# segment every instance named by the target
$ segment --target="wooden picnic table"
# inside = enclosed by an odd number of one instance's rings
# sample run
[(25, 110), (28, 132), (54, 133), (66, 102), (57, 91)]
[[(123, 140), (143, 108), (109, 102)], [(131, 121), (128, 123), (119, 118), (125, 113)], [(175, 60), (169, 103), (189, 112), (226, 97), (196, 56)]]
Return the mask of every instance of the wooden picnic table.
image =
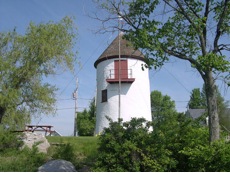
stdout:
[(45, 136), (47, 136), (47, 135), (51, 136), (52, 132), (54, 132), (52, 129), (53, 126), (49, 125), (26, 125), (26, 127), (24, 131), (34, 132), (35, 131), (41, 131), (45, 132)]

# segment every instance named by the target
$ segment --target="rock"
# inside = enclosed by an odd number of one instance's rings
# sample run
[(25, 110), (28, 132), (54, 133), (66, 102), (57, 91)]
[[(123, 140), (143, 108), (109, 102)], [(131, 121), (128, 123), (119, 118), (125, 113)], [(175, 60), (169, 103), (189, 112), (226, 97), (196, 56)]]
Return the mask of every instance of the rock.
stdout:
[(64, 160), (58, 159), (60, 160), (53, 160), (49, 161), (43, 165), (38, 168), (38, 172), (76, 172), (76, 170), (74, 166), (71, 162)]
[(27, 146), (32, 149), (32, 146), (35, 145), (37, 146), (39, 152), (47, 153), (47, 151), (50, 146), (50, 145), (47, 139), (42, 134), (29, 132), (24, 132), (24, 136), (22, 138), (23, 143), (24, 141), (24, 145), (23, 147)]

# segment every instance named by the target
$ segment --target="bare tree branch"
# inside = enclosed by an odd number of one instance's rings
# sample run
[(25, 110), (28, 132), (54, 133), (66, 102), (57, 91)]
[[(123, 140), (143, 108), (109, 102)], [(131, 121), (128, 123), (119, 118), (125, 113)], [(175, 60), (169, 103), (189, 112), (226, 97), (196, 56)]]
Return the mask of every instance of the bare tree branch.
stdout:
[(204, 37), (202, 36), (204, 35), (199, 34), (200, 32), (199, 28), (197, 28), (197, 27), (192, 19), (189, 17), (184, 8), (179, 0), (175, 0), (180, 10), (179, 10), (175, 7), (170, 4), (167, 0), (165, 0), (163, 1), (176, 11), (184, 16), (188, 21), (195, 29), (198, 33), (199, 37), (199, 39), (201, 43), (202, 54), (205, 55), (206, 55), (206, 44), (205, 44), (206, 42)]
[(207, 25), (208, 16), (209, 12), (210, 0), (207, 0), (206, 3), (204, 15), (204, 21), (205, 19), (204, 23), (205, 21), (205, 27), (203, 29), (203, 34), (205, 42), (205, 45), (207, 45), (207, 27), (206, 23)]
[(162, 46), (162, 49), (167, 53), (170, 55), (171, 55), (178, 58), (182, 60), (186, 60), (190, 62), (190, 63), (195, 65), (198, 71), (202, 77), (203, 78), (205, 77), (205, 73), (202, 71), (202, 67), (201, 66), (196, 60), (191, 57), (185, 56), (187, 55), (180, 53), (182, 52), (179, 52), (172, 50), (167, 49)]
[(220, 16), (217, 26), (216, 31), (216, 35), (214, 41), (214, 48), (213, 52), (216, 53), (218, 52), (218, 42), (221, 35), (223, 31), (221, 31), (222, 23), (223, 25), (224, 18), (227, 12), (228, 9), (229, 11), (228, 6), (229, 0), (225, 0), (224, 5), (224, 7)]

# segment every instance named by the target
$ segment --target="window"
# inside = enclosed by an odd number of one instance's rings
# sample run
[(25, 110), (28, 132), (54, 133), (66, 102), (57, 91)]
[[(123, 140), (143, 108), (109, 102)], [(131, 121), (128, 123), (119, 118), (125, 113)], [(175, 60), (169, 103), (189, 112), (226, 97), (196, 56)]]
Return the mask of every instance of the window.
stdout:
[(102, 102), (107, 102), (107, 89), (103, 90), (102, 91)]

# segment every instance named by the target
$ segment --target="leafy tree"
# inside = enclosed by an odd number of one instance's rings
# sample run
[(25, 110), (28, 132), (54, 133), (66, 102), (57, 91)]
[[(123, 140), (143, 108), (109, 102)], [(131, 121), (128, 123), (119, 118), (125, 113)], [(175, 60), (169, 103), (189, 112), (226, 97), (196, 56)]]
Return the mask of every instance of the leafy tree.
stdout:
[(95, 97), (90, 103), (89, 110), (84, 109), (84, 111), (79, 113), (78, 112), (77, 120), (77, 124), (78, 134), (81, 136), (93, 136), (94, 134), (96, 119), (96, 112), (95, 101)]
[[(154, 66), (156, 68), (163, 65), (165, 61), (166, 61), (173, 57), (189, 62), (193, 68), (195, 68), (204, 81), (208, 108), (208, 113), (210, 121), (209, 125), (210, 141), (214, 141), (219, 139), (219, 120), (217, 107), (216, 90), (215, 80), (217, 75), (221, 73), (224, 75), (223, 78), (229, 85), (230, 74), (225, 72), (230, 72), (230, 64), (229, 59), (225, 56), (226, 52), (230, 51), (230, 45), (224, 40), (230, 33), (230, 28), (229, 24), (230, 20), (230, 0), (207, 0), (203, 1), (193, 0), (189, 1), (185, 0), (165, 0), (161, 1), (157, 0), (149, 1), (150, 0), (124, 1), (117, 1), (109, 0), (105, 3), (101, 3), (100, 7), (107, 10), (109, 14), (105, 19), (100, 19), (104, 25), (108, 24), (108, 27), (104, 26), (103, 28), (110, 28), (114, 29), (118, 28), (126, 33), (124, 37), (133, 43), (136, 48), (142, 49), (146, 56), (146, 67)], [(121, 18), (124, 20), (122, 25), (117, 26), (117, 24), (111, 23), (109, 19), (115, 19)]]
[(190, 97), (189, 104), (188, 102), (189, 109), (205, 109), (206, 107), (206, 99), (202, 97), (202, 93), (201, 93), (199, 88), (194, 88), (196, 89), (193, 89)]
[(3, 123), (13, 125), (22, 125), (26, 122), (30, 121), (30, 115), (36, 115), (54, 113), (55, 99), (55, 92), (57, 88), (43, 81), (45, 78), (55, 74), (61, 68), (67, 68), (72, 70), (75, 58), (75, 54), (73, 52), (73, 47), (76, 38), (75, 29), (73, 26), (73, 22), (70, 18), (66, 17), (61, 20), (62, 21), (56, 23), (52, 22), (38, 24), (30, 23), (29, 27), (24, 35), (20, 35), (15, 31), (4, 33), (0, 33), (0, 102), (0, 123)]
[(151, 106), (152, 114), (155, 118), (156, 117), (160, 118), (160, 116), (164, 116), (170, 113), (170, 112), (173, 113), (171, 112), (176, 112), (175, 106), (175, 102), (171, 100), (171, 98), (167, 95), (161, 95), (163, 94), (159, 91), (155, 90), (151, 92)]
[[(220, 92), (217, 87), (217, 96), (216, 94), (218, 112), (220, 121), (220, 125), (224, 131), (230, 128), (230, 122), (229, 117), (230, 116), (226, 115), (226, 111), (228, 107), (228, 102), (225, 101), (223, 97), (222, 97)], [(190, 109), (207, 109), (206, 95), (205, 92), (205, 87), (204, 85), (201, 92), (199, 88), (197, 88), (193, 89), (190, 97), (190, 101), (189, 101), (188, 105)]]
[(159, 91), (156, 90), (151, 92), (151, 105), (153, 120), (153, 126), (154, 130), (158, 129), (159, 128), (167, 128), (167, 126), (171, 126), (171, 122), (173, 124), (174, 121), (169, 121), (171, 120), (169, 119), (174, 120), (178, 113), (176, 112), (175, 103), (173, 100), (171, 100), (170, 96), (166, 95), (164, 95)]

